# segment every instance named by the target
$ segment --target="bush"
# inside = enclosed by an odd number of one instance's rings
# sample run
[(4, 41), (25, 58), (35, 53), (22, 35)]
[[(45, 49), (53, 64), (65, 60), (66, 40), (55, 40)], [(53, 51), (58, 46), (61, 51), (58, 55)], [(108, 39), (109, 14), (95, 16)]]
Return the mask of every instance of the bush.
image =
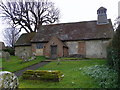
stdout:
[[(118, 70), (119, 67), (120, 67), (120, 63), (119, 63), (120, 62), (120, 24), (116, 30), (116, 32), (115, 32), (114, 36), (107, 49), (107, 59), (108, 59), (108, 65), (111, 66), (114, 68)], [(119, 64), (119, 65), (118, 65)]]
[(111, 69), (104, 65), (96, 65), (94, 66), (89, 67), (85, 67), (81, 70), (83, 70), (83, 73), (88, 75), (92, 78), (95, 79), (95, 80), (99, 85), (101, 88), (118, 88), (117, 81), (118, 83), (118, 73), (113, 69)]
[(15, 51), (12, 47), (8, 47), (3, 51), (8, 52), (11, 54), (9, 55), (15, 55), (14, 51), (15, 53)]
[(118, 49), (116, 49), (112, 47), (110, 47), (107, 51), (107, 57), (108, 61), (107, 59), (108, 63), (109, 66), (117, 71), (119, 75), (118, 74), (118, 79), (117, 86), (118, 84), (120, 88), (120, 75), (119, 77), (120, 73), (120, 50)]
[(53, 70), (55, 71), (47, 70), (28, 70), (24, 72), (22, 76), (23, 79), (30, 80), (38, 80), (49, 81), (53, 81), (58, 82), (62, 79), (64, 75), (59, 71), (55, 70), (57, 71)]
[[(107, 53), (108, 65), (114, 69), (117, 70), (119, 75), (120, 75), (120, 25), (118, 25), (118, 28), (117, 28), (113, 38), (109, 46), (108, 45)], [(120, 87), (120, 76), (118, 76), (118, 84)]]
[(120, 57), (119, 53), (120, 55), (120, 50), (118, 49), (116, 49), (112, 47), (108, 47), (107, 50), (107, 58), (108, 60), (107, 61), (109, 66), (118, 71), (120, 70), (119, 68), (120, 68), (119, 64), (120, 66)]

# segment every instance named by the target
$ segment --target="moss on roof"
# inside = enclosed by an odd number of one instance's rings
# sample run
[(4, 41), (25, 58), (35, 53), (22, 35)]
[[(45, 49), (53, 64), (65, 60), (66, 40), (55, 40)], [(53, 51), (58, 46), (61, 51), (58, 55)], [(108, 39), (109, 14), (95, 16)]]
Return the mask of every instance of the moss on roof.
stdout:
[(31, 41), (34, 42), (42, 42), (49, 41), (49, 39), (53, 36), (57, 36), (60, 40), (64, 41), (68, 41), (83, 40), (99, 39), (105, 39), (112, 38), (113, 34), (113, 28), (110, 18), (108, 21), (110, 22), (107, 24), (99, 25), (97, 24), (97, 20), (93, 21), (76, 22), (74, 23), (64, 23), (60, 24), (46, 25), (42, 26), (42, 29), (41, 29), (37, 32), (35, 36)]
[(22, 34), (18, 40), (15, 45), (17, 46), (18, 45), (31, 45), (31, 41), (32, 43), (41, 42), (48, 42), (52, 36), (56, 36), (62, 41), (67, 41), (84, 40), (91, 40), (95, 39), (93, 40), (104, 39), (109, 39), (113, 37), (113, 28), (112, 23), (110, 19), (108, 19), (109, 23), (107, 24), (99, 25), (97, 24), (97, 20), (91, 21), (78, 22), (72, 23), (65, 23), (57, 24), (47, 25), (43, 25), (39, 31), (35, 33), (36, 32), (32, 33), (28, 33)]
[(22, 34), (18, 40), (17, 41), (15, 45), (15, 46), (22, 45), (20, 46), (25, 45), (31, 45), (31, 41), (33, 38), (35, 34), (35, 32), (31, 32), (33, 33), (26, 33)]

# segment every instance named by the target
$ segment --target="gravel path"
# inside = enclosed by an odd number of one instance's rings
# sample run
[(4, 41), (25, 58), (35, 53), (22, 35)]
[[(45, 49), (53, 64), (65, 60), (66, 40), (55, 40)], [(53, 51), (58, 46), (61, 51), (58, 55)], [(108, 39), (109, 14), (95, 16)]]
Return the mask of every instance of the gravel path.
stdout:
[(25, 72), (27, 70), (34, 70), (38, 69), (38, 68), (43, 66), (49, 63), (51, 61), (44, 61), (42, 62), (41, 62), (37, 64), (35, 64), (24, 69), (14, 72), (15, 75), (19, 77), (20, 76), (24, 73), (22, 72)]

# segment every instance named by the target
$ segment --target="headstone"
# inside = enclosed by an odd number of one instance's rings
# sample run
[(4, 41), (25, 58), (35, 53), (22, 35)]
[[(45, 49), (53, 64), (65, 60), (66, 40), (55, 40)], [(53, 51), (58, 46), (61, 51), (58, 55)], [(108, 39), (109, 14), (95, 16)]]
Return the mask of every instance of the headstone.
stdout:
[(1, 51), (0, 52), (0, 58), (4, 58), (5, 60), (9, 60), (10, 58), (10, 56), (9, 52)]
[(2, 51), (0, 51), (0, 58), (2, 58)]
[(58, 66), (60, 63), (60, 58), (58, 58), (57, 63)]
[(31, 61), (37, 59), (35, 58), (37, 57), (33, 56), (27, 61)]
[(9, 52), (5, 52), (5, 57), (4, 57), (6, 61), (10, 60), (10, 56)]
[(4, 51), (0, 51), (0, 58), (4, 58), (5, 52)]
[(21, 56), (21, 58), (23, 61), (24, 62), (35, 60), (36, 58), (35, 54), (33, 53), (32, 57), (30, 57), (30, 56), (27, 52), (23, 52)]
[(35, 53), (33, 53), (32, 58), (31, 56), (30, 60), (35, 60), (36, 58)]
[(23, 61), (24, 62), (28, 61), (28, 56), (26, 52), (23, 52), (21, 58)]
[(19, 83), (18, 80), (17, 76), (13, 73), (6, 71), (0, 71), (0, 90), (1, 88), (6, 89), (4, 88), (10, 89), (14, 89), (18, 88)]

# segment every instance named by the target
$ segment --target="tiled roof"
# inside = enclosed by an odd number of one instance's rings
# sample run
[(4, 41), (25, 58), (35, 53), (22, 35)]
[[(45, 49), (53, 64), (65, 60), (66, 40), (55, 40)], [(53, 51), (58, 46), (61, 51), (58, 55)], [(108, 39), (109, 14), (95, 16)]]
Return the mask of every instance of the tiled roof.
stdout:
[(38, 32), (34, 33), (28, 33), (22, 34), (18, 40), (15, 45), (17, 46), (18, 45), (31, 45), (31, 42), (48, 42), (52, 36), (57, 36), (60, 40), (65, 41), (83, 40), (100, 39), (109, 39), (113, 37), (113, 29), (112, 24), (110, 19), (109, 18), (109, 23), (107, 24), (98, 25), (97, 22), (98, 21), (87, 21), (81, 22), (69, 23), (55, 24), (47, 25), (43, 25), (41, 29)]
[(24, 45), (22, 46), (27, 45), (31, 45), (31, 39), (34, 37), (35, 33), (34, 32), (32, 33), (26, 33), (22, 34), (18, 40), (17, 41), (15, 45), (15, 46), (19, 46), (20, 44), (20, 46)]
[(97, 21), (88, 21), (82, 22), (70, 23), (56, 24), (48, 25), (44, 25), (39, 32), (36, 33), (36, 34), (31, 41), (34, 42), (42, 42), (49, 41), (49, 40), (51, 36), (56, 36), (62, 40), (62, 41), (77, 40), (83, 40), (98, 39), (103, 39), (112, 38), (113, 34), (113, 29), (112, 24), (110, 19), (108, 20), (109, 22), (109, 24), (99, 25), (97, 25)]

